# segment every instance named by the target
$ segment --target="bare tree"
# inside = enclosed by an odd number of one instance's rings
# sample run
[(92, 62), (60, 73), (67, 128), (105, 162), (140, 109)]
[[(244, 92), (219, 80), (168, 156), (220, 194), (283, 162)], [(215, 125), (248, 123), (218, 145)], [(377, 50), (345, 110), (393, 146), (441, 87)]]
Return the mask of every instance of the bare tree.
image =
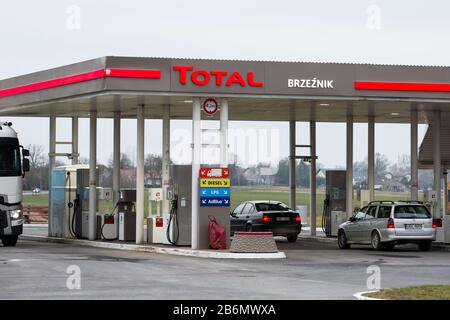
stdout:
[[(130, 169), (135, 168), (135, 166), (133, 162), (129, 156), (125, 153), (121, 153), (120, 156), (120, 169)], [(113, 168), (114, 164), (112, 155), (109, 160), (107, 165), (109, 168)]]
[(47, 158), (44, 152), (44, 147), (40, 145), (31, 144), (27, 147), (30, 153), (30, 164), (31, 168), (38, 168), (46, 165), (47, 163)]

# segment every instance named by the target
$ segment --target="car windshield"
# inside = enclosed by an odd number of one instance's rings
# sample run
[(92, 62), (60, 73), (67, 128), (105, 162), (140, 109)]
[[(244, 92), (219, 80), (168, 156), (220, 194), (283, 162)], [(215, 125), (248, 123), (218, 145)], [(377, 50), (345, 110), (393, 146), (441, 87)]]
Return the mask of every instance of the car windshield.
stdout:
[(409, 205), (400, 205), (395, 207), (394, 212), (394, 217), (397, 219), (427, 219), (431, 218), (431, 214), (425, 206)]
[(19, 146), (0, 146), (0, 176), (21, 176), (20, 155)]
[(288, 211), (289, 209), (289, 207), (283, 203), (257, 203), (255, 204), (257, 211)]

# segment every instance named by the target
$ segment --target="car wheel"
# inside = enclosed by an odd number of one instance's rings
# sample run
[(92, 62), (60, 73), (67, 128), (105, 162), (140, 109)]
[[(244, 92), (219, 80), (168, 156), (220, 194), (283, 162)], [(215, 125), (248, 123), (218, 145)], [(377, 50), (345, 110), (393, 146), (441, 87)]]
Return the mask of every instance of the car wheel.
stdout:
[(340, 229), (338, 233), (338, 245), (340, 249), (348, 249), (352, 246), (349, 244), (348, 244), (346, 236), (344, 230)]
[(246, 227), (246, 232), (253, 232), (253, 228), (251, 224), (247, 224)]
[(18, 236), (16, 235), (12, 236), (4, 236), (1, 238), (2, 242), (5, 247), (10, 247), (15, 246), (18, 240)]
[(384, 249), (388, 251), (390, 251), (394, 249), (395, 245), (394, 243), (388, 243), (384, 244)]
[(420, 241), (418, 245), (420, 250), (423, 251), (430, 251), (432, 246), (432, 242), (430, 241)]
[(371, 245), (374, 250), (382, 250), (384, 246), (383, 245), (381, 242), (381, 238), (378, 232), (376, 231), (375, 230), (372, 234), (371, 239)]
[(288, 242), (293, 243), (295, 243), (296, 242), (298, 238), (298, 234), (296, 233), (290, 233), (292, 234), (288, 234), (287, 237)]

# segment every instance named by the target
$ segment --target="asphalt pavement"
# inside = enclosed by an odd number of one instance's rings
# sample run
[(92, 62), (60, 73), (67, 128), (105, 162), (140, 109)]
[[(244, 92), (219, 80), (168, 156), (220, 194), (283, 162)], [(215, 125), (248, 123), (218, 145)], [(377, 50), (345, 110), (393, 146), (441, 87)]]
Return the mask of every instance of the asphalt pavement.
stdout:
[[(450, 253), (445, 251), (420, 252), (413, 245), (400, 247), (391, 252), (377, 252), (363, 246), (348, 250), (338, 250), (334, 244), (308, 242), (300, 240), (294, 245), (283, 240), (278, 241), (279, 249), (287, 253), (287, 259), (273, 260), (221, 260), (174, 256), (161, 254), (94, 248), (72, 245), (21, 240), (16, 247), (0, 247), (0, 299), (275, 299), (351, 299), (353, 293), (367, 290), (368, 271), (379, 266), (381, 287), (397, 287), (420, 284), (450, 283)], [(81, 276), (73, 282), (74, 270), (79, 270)], [(73, 283), (80, 284), (80, 289), (73, 289)]]

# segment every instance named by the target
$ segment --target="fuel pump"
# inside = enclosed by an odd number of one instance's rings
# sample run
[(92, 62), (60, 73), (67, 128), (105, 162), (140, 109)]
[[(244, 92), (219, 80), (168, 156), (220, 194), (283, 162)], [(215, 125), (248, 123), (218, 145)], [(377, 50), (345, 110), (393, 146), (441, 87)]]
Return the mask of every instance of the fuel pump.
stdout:
[(179, 226), (177, 210), (178, 206), (178, 195), (174, 194), (172, 199), (170, 199), (170, 212), (167, 224), (166, 235), (167, 240), (170, 244), (175, 245), (176, 245), (179, 239)]
[(346, 207), (346, 170), (328, 170), (326, 173), (326, 190), (322, 220), (322, 228), (327, 237), (337, 236), (338, 226), (347, 220)]
[[(89, 165), (69, 165), (55, 168), (52, 173), (52, 189), (50, 201), (49, 224), (49, 232), (51, 236), (56, 237), (84, 239), (89, 238)], [(105, 240), (115, 240), (117, 237), (117, 215), (104, 215), (98, 214), (98, 200), (108, 200), (106, 194), (110, 195), (111, 191), (107, 188), (103, 188), (97, 187), (98, 198), (95, 204), (96, 222), (96, 233), (97, 237)], [(96, 173), (98, 179), (99, 172), (97, 168)]]
[(136, 213), (135, 209), (136, 195), (136, 189), (124, 189), (120, 191), (120, 199), (117, 205), (119, 220), (118, 228), (119, 227), (118, 233), (120, 241), (136, 241)]
[(167, 193), (168, 199), (170, 202), (170, 214), (163, 214), (164, 228), (164, 236), (163, 243), (174, 245), (191, 245), (191, 221), (192, 215), (191, 210), (192, 182), (192, 169), (191, 165), (177, 165), (172, 168), (173, 178), (173, 183), (172, 188), (168, 189)]
[(49, 231), (50, 236), (66, 238), (78, 238), (82, 236), (81, 231), (81, 227), (76, 225), (82, 221), (80, 215), (83, 204), (79, 191), (78, 170), (88, 170), (88, 166), (84, 165), (69, 165), (55, 168), (52, 173), (52, 189), (50, 194)]

